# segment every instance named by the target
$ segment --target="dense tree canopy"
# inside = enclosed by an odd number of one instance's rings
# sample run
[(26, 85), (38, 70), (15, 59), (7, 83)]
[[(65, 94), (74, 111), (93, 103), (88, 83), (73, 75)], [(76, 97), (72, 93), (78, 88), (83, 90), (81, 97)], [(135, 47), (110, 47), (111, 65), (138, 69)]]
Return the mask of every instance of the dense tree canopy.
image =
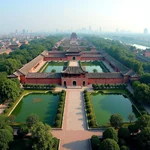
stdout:
[(97, 37), (92, 37), (89, 36), (85, 38), (87, 39), (91, 42), (96, 46), (98, 50), (103, 50), (105, 51), (116, 59), (129, 68), (134, 70), (136, 72), (140, 74), (144, 73), (143, 72), (143, 68), (142, 66), (143, 64), (137, 60), (136, 59), (135, 55), (131, 52), (131, 50), (130, 46), (124, 45), (122, 44), (118, 41), (111, 40)]
[(150, 103), (150, 86), (143, 83), (141, 83), (137, 81), (136, 80), (133, 84), (134, 92), (134, 96), (137, 102), (138, 101), (143, 102)]
[(8, 145), (9, 143), (13, 141), (13, 135), (9, 130), (5, 129), (0, 129), (0, 149), (3, 150), (7, 150), (9, 146)]
[(140, 134), (139, 133), (138, 138), (140, 149), (145, 150), (150, 150), (150, 127), (145, 127), (147, 128), (144, 128)]
[(140, 129), (144, 129), (146, 127), (150, 127), (150, 116), (148, 115), (143, 115), (141, 116), (140, 116), (136, 122), (136, 124), (139, 128)]
[(119, 127), (118, 133), (118, 137), (126, 140), (127, 139), (129, 138), (130, 134), (129, 129), (127, 128), (121, 127), (120, 129)]

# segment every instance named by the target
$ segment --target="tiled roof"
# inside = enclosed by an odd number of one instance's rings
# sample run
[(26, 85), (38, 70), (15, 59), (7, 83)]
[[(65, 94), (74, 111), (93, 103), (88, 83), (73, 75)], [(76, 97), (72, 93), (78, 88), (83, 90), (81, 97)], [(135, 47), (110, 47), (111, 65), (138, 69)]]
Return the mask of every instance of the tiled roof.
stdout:
[(114, 73), (88, 73), (87, 76), (89, 78), (123, 78), (123, 75), (120, 73), (116, 72)]
[(41, 54), (39, 55), (31, 61), (23, 66), (23, 67), (18, 70), (20, 72), (25, 75), (27, 75), (27, 74), (30, 70), (32, 68), (41, 60), (45, 57), (43, 56)]
[(125, 66), (118, 61), (107, 53), (103, 52), (102, 54), (104, 58), (108, 60), (111, 64), (118, 68), (118, 69), (122, 74), (126, 74), (130, 69)]
[(136, 55), (136, 58), (141, 61), (144, 62), (150, 62), (150, 58), (146, 57), (142, 55)]
[(85, 73), (83, 74), (87, 73), (82, 67), (78, 66), (69, 66), (63, 71), (62, 72), (62, 73), (73, 74), (80, 74)]
[(28, 73), (26, 77), (27, 78), (61, 78), (61, 73)]

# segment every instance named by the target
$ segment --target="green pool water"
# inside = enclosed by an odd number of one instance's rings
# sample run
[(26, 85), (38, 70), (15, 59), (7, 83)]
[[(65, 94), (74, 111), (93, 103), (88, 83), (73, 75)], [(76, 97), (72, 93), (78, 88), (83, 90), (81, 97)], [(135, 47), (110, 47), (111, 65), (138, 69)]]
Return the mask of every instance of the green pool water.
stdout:
[(134, 114), (132, 107), (132, 105), (129, 99), (124, 97), (123, 95), (115, 95), (111, 94), (106, 95), (106, 94), (103, 95), (99, 93), (97, 94), (91, 94), (91, 99), (93, 106), (96, 119), (98, 125), (100, 126), (107, 125), (105, 124), (109, 123), (110, 116), (113, 114), (119, 114), (123, 117), (124, 121), (129, 121), (128, 119), (128, 115), (133, 113)]
[(92, 73), (94, 68), (95, 70), (96, 68), (97, 72), (103, 72), (102, 68), (99, 66), (93, 65), (91, 66), (85, 66), (86, 70), (87, 71)]
[(27, 117), (31, 114), (37, 114), (39, 116), (40, 120), (41, 121), (50, 125), (54, 125), (53, 124), (55, 117), (57, 109), (58, 102), (59, 98), (59, 95), (55, 95), (51, 93), (41, 94), (33, 93), (35, 94), (30, 94), (24, 97), (20, 102), (12, 113), (12, 115), (15, 115), (16, 117), (16, 122), (25, 122)]
[(54, 68), (56, 71), (56, 73), (61, 73), (59, 72), (63, 71), (63, 66), (57, 66), (53, 65), (55, 66), (49, 65), (42, 71), (48, 73), (52, 71)]

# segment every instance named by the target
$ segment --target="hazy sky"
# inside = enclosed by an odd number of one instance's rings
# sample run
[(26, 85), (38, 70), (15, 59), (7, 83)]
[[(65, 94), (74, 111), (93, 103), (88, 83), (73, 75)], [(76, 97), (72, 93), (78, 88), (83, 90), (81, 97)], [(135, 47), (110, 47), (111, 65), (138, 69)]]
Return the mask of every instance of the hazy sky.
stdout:
[(42, 30), (47, 31), (56, 30), (56, 28), (61, 29), (76, 29), (84, 27), (89, 28), (90, 25), (94, 30), (101, 27), (103, 31), (115, 31), (117, 27), (120, 30), (124, 29), (129, 30), (135, 32), (143, 32), (144, 27), (150, 29), (150, 11), (149, 13), (150, 5), (150, 0), (0, 0), (0, 32), (9, 32), (17, 30), (15, 29), (21, 30), (23, 29), (35, 31), (40, 31)]

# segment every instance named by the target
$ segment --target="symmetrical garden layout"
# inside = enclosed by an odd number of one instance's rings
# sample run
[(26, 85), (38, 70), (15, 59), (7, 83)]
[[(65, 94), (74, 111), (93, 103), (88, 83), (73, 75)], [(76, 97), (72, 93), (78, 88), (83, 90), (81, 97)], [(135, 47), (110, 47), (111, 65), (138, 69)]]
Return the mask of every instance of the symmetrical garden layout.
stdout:
[[(83, 150), (88, 150), (90, 146), (88, 140), (92, 135), (97, 135), (101, 137), (103, 130), (88, 130), (88, 117), (83, 94), (84, 89), (92, 90), (91, 84), (114, 84), (128, 83), (132, 80), (138, 80), (138, 75), (132, 70), (128, 68), (119, 62), (108, 54), (102, 51), (96, 51), (96, 48), (88, 43), (85, 39), (78, 39), (77, 36), (71, 36), (70, 39), (65, 38), (58, 42), (55, 46), (52, 51), (44, 51), (38, 56), (30, 62), (18, 70), (12, 75), (9, 77), (14, 78), (18, 78), (23, 85), (31, 84), (35, 85), (43, 85), (54, 84), (61, 85), (60, 90), (65, 89), (66, 93), (65, 92), (58, 96), (51, 93), (43, 94), (30, 94), (23, 98), (15, 109), (12, 114), (16, 115), (16, 121), (21, 122), (25, 122), (25, 118), (31, 113), (35, 113), (39, 116), (41, 121), (49, 124), (53, 127), (54, 121), (59, 128), (62, 124), (62, 129), (59, 130), (53, 129), (53, 135), (60, 139), (60, 149)], [(100, 95), (102, 94), (92, 95), (91, 93), (90, 97), (92, 105), (94, 112), (94, 116), (96, 119), (97, 127), (106, 125), (109, 121), (110, 116), (115, 113), (120, 113), (123, 117), (125, 121), (127, 121), (127, 117), (132, 111), (132, 105), (129, 99), (125, 98), (121, 95)], [(62, 117), (63, 114), (63, 122), (57, 122), (55, 118)], [(58, 51), (59, 46), (63, 47), (64, 51)], [(80, 46), (81, 42), (87, 44), (86, 46)], [(65, 102), (63, 100), (62, 95), (66, 95)], [(88, 47), (91, 51), (86, 51)], [(62, 113), (59, 115), (55, 113), (57, 113)], [(56, 90), (59, 88), (57, 86)]]

